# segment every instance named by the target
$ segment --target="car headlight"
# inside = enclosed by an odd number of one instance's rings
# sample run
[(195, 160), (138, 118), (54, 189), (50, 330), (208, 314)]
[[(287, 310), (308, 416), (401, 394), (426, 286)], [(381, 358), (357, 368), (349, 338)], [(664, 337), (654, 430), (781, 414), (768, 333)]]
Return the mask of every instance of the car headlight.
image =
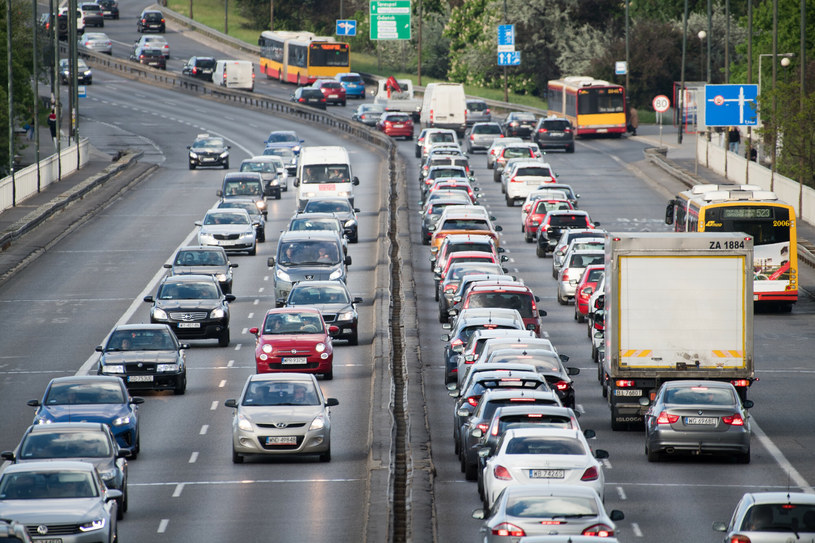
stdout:
[(157, 364), (157, 372), (175, 372), (179, 371), (179, 365), (176, 363), (169, 363), (165, 364)]
[(35, 418), (34, 424), (49, 424), (53, 422), (47, 415), (40, 415)]
[(226, 158), (229, 154), (229, 152), (228, 151), (224, 151), (219, 155), (221, 159), (222, 158)]
[(237, 414), (237, 422), (238, 428), (244, 431), (253, 431), (253, 426), (249, 420), (246, 416), (242, 414)]
[(89, 76), (93, 73), (89, 70), (83, 73), (84, 76)]
[(357, 221), (353, 219), (350, 219), (344, 223), (344, 227), (352, 227), (356, 225), (357, 223)]
[(343, 275), (343, 271), (341, 268), (332, 272), (329, 277), (329, 280), (333, 280), (341, 278)]
[(300, 146), (298, 145), (293, 147), (292, 150), (294, 153), (299, 153), (300, 151)]
[(100, 472), (100, 476), (106, 483), (115, 479), (117, 470), (115, 469), (109, 469), (111, 470), (107, 470)]
[(225, 274), (218, 274), (215, 276), (217, 281), (222, 282), (223, 282), (227, 280), (227, 275)]
[(130, 414), (125, 416), (119, 417), (114, 420), (112, 424), (114, 426), (122, 426), (130, 423), (131, 422), (131, 418)]
[(200, 233), (198, 234), (199, 244), (205, 244), (202, 242), (215, 243), (215, 239), (213, 235), (212, 234), (204, 233)]
[(338, 196), (341, 197), (350, 197), (350, 191), (338, 191)]
[(198, 159), (198, 157), (197, 153), (190, 151), (189, 153), (189, 157), (193, 159)]
[(266, 208), (266, 203), (264, 200), (260, 200), (256, 202), (256, 204), (259, 210), (262, 210)]
[(325, 350), (326, 346), (324, 343), (318, 343), (317, 345), (316, 343), (315, 349), (318, 353), (322, 353)]
[(353, 320), (356, 316), (354, 311), (351, 310), (340, 313), (338, 316), (338, 320)]
[(105, 528), (106, 524), (106, 520), (103, 518), (95, 519), (80, 525), (78, 527), (81, 532), (88, 532), (100, 530)]
[(324, 416), (317, 416), (312, 422), (309, 428), (309, 431), (316, 430), (320, 430), (324, 428), (325, 426), (325, 421), (323, 417)]
[(162, 309), (158, 308), (154, 308), (152, 313), (152, 317), (157, 320), (167, 320), (168, 316), (166, 312)]
[(125, 373), (124, 369), (124, 365), (110, 365), (102, 364), (101, 369), (102, 373), (107, 374), (123, 374)]
[(212, 310), (210, 314), (210, 318), (216, 319), (225, 317), (225, 311), (221, 308), (217, 308), (213, 310)]
[(273, 348), (271, 344), (264, 344), (261, 348), (261, 350), (265, 353), (271, 353), (273, 350)]
[(255, 237), (255, 230), (253, 229), (246, 232), (241, 233), (240, 236), (242, 239), (247, 238), (251, 238)]
[(316, 196), (317, 194), (314, 192), (307, 192), (305, 195), (306, 198), (312, 198)]
[(275, 273), (278, 279), (283, 280), (281, 281), (291, 282), (292, 280), (289, 274), (280, 269), (277, 269)]

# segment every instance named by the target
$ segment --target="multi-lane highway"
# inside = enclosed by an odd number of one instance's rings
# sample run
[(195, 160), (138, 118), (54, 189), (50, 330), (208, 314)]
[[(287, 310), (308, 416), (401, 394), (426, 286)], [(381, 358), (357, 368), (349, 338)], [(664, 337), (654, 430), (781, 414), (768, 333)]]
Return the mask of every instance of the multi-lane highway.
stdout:
[[(349, 148), (359, 184), (356, 204), (360, 209), (360, 243), (350, 246), (349, 290), (362, 298), (359, 347), (337, 342), (335, 380), (320, 382), (326, 394), (341, 401), (332, 411), (332, 462), (259, 460), (233, 466), (230, 453), (231, 411), (222, 402), (238, 395), (246, 377), (254, 371), (253, 337), (247, 332), (273, 304), (272, 282), (265, 258), (273, 254), (278, 233), (293, 212), (293, 194), (271, 201), (267, 241), (254, 257), (237, 256), (231, 346), (221, 349), (213, 342), (195, 342), (189, 353), (188, 394), (150, 393), (141, 409), (141, 455), (130, 464), (130, 510), (118, 530), (123, 541), (368, 541), (406, 540), (400, 523), (395, 533), (382, 506), (388, 494), (387, 461), (372, 454), (372, 448), (390, 448), (390, 427), (382, 428), (391, 383), (382, 380), (388, 360), (377, 351), (374, 336), (387, 334), (392, 324), (373, 301), (387, 294), (382, 272), (392, 254), (386, 251), (388, 196), (386, 157), (373, 149), (325, 130), (148, 86), (97, 71), (80, 108), (84, 132), (98, 148), (110, 151), (138, 145), (161, 168), (0, 288), (0, 449), (12, 449), (33, 415), (25, 400), (39, 397), (50, 378), (93, 369), (94, 348), (117, 322), (147, 322), (149, 306), (141, 299), (152, 292), (174, 250), (193, 239), (194, 223), (215, 201), (223, 170), (187, 170), (185, 148), (200, 131), (223, 135), (232, 145), (232, 165), (260, 151), (270, 129), (294, 129), (311, 145), (341, 144)], [(581, 425), (598, 433), (592, 445), (611, 451), (606, 466), (606, 507), (625, 511), (618, 535), (622, 541), (712, 542), (721, 540), (709, 527), (714, 520), (726, 520), (743, 491), (806, 486), (815, 482), (811, 453), (815, 445), (807, 402), (815, 378), (813, 316), (815, 305), (806, 293), (791, 314), (761, 314), (756, 317), (755, 344), (759, 381), (753, 388), (754, 445), (751, 465), (693, 457), (650, 465), (646, 460), (641, 432), (611, 432), (584, 327), (573, 322), (573, 308), (557, 305), (550, 259), (539, 259), (520, 231), (520, 208), (507, 208), (482, 154), (471, 157), (485, 204), (503, 227), (502, 242), (512, 260), (506, 264), (536, 292), (548, 313), (543, 326), (551, 341), (581, 369), (575, 384)], [(428, 249), (419, 242), (417, 167), (412, 141), (397, 143), (404, 170), (397, 236), (402, 267), (398, 289), (406, 303), (398, 308), (406, 346), (409, 493), (406, 529), (413, 541), (465, 542), (477, 540), (479, 522), (469, 517), (480, 504), (474, 483), (465, 481), (452, 447), (452, 404), (443, 383), (441, 330), (427, 261)], [(607, 230), (664, 230), (664, 204), (681, 186), (642, 164), (643, 139), (579, 141), (575, 154), (550, 153), (546, 156), (561, 180), (572, 184), (581, 195), (580, 206)], [(122, 19), (107, 22), (104, 30), (115, 39), (114, 54), (121, 57), (136, 38), (135, 17), (143, 6), (122, 6)], [(177, 71), (190, 54), (221, 54), (170, 28), (166, 36), (173, 49), (168, 69)], [(286, 96), (292, 89), (259, 79), (259, 90)], [(811, 270), (803, 270), (802, 285), (815, 285)], [(671, 311), (656, 299), (653, 311)], [(351, 105), (332, 109), (350, 115)]]

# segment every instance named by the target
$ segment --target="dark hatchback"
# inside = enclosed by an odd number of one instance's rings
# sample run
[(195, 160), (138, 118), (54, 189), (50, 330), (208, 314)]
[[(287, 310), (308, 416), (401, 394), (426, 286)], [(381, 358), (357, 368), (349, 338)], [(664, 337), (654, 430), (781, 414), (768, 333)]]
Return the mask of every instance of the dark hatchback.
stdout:
[(233, 294), (223, 294), (216, 279), (209, 275), (191, 275), (167, 276), (160, 282), (156, 296), (145, 296), (143, 301), (154, 304), (150, 312), (151, 323), (161, 323), (168, 324), (179, 339), (218, 339), (219, 346), (226, 347), (230, 342), (229, 322), (230, 318), (229, 303), (237, 299)]
[(158, 49), (142, 47), (136, 47), (130, 56), (129, 60), (158, 69), (166, 69), (166, 59), (163, 52)]
[(326, 98), (320, 89), (309, 87), (300, 87), (291, 96), (291, 101), (301, 104), (322, 109), (326, 109)]
[(113, 0), (97, 0), (97, 3), (101, 6), (104, 17), (107, 18), (117, 20), (120, 18), (118, 1)]
[(144, 10), (141, 14), (137, 22), (137, 32), (142, 33), (149, 31), (153, 31), (161, 33), (165, 32), (166, 27), (165, 24), (165, 20), (161, 11), (155, 10)]
[(347, 339), (350, 345), (358, 345), (358, 315), (355, 304), (362, 303), (362, 297), (352, 297), (345, 283), (338, 281), (301, 281), (293, 286), (285, 303), (285, 307), (298, 307), (305, 306), (318, 308), (327, 326), (337, 326), (340, 330), (331, 336), (338, 339)]
[(216, 246), (185, 246), (178, 250), (171, 264), (165, 264), (164, 268), (171, 269), (171, 275), (185, 275), (194, 274), (213, 275), (218, 281), (223, 292), (227, 294), (232, 293), (233, 279), (232, 268), (237, 268), (239, 264), (230, 262), (224, 248)]
[(532, 137), (532, 140), (537, 143), (540, 149), (563, 149), (568, 153), (573, 153), (575, 148), (574, 139), (574, 131), (570, 121), (564, 118), (541, 118), (535, 127)]
[(208, 82), (212, 82), (212, 77), (216, 64), (216, 59), (212, 57), (202, 57), (192, 56), (182, 68), (182, 75), (184, 75)]
[(177, 395), (183, 395), (186, 390), (186, 359), (185, 350), (190, 346), (180, 343), (168, 325), (164, 324), (130, 324), (116, 327), (109, 335), (104, 344), (96, 347), (96, 351), (101, 353), (97, 373), (101, 375), (109, 375), (121, 377), (129, 389), (171, 390)]
[(510, 112), (505, 119), (501, 126), (505, 137), (513, 137), (530, 138), (536, 125), (536, 117), (533, 113), (523, 112)]

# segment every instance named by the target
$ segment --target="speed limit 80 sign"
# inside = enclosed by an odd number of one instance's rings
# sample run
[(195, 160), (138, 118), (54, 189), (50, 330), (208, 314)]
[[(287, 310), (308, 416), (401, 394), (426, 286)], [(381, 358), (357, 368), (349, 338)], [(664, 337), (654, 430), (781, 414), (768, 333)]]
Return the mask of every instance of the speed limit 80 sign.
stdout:
[(669, 109), (670, 105), (670, 101), (668, 97), (664, 95), (658, 95), (653, 99), (652, 104), (655, 111), (661, 113), (665, 112)]

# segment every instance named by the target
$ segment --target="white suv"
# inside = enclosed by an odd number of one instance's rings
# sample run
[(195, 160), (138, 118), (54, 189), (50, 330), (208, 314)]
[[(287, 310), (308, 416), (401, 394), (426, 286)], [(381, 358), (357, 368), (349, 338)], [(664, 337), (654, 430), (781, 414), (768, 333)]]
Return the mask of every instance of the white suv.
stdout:
[(567, 255), (563, 266), (558, 274), (557, 289), (557, 300), (559, 304), (564, 305), (568, 304), (568, 301), (573, 298), (576, 290), (576, 286), (586, 266), (596, 264), (604, 264), (605, 255), (604, 251), (588, 250), (581, 250), (577, 251), (571, 251)]
[(510, 207), (514, 206), (516, 201), (523, 201), (532, 191), (537, 190), (540, 185), (548, 183), (555, 183), (556, 179), (553, 171), (548, 163), (537, 160), (523, 161), (515, 163), (509, 171), (505, 172), (502, 176), (503, 191), (505, 192), (506, 201), (506, 205)]

